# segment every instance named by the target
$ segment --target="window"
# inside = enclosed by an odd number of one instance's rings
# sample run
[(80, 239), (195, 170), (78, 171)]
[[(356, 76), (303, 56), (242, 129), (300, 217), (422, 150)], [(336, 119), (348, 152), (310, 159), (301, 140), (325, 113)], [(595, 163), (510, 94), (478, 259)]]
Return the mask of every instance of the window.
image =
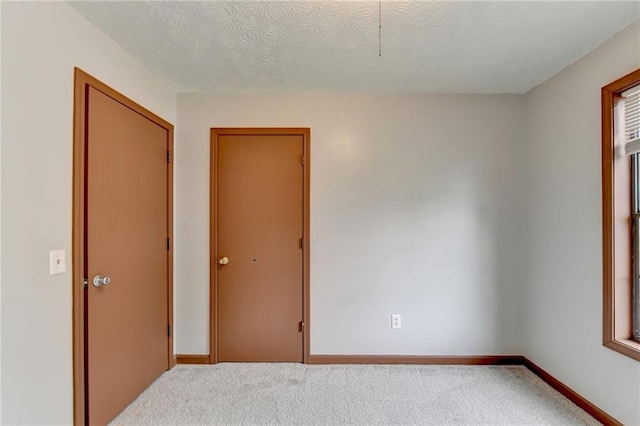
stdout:
[(632, 237), (631, 257), (632, 261), (632, 295), (631, 299), (632, 305), (632, 328), (631, 337), (640, 341), (640, 84), (624, 92), (618, 103), (620, 110), (620, 131), (613, 131), (618, 134), (623, 133), (626, 155), (630, 156), (631, 166), (631, 207), (632, 223), (631, 227)]
[(602, 88), (602, 185), (603, 207), (603, 344), (613, 350), (640, 361), (640, 68)]

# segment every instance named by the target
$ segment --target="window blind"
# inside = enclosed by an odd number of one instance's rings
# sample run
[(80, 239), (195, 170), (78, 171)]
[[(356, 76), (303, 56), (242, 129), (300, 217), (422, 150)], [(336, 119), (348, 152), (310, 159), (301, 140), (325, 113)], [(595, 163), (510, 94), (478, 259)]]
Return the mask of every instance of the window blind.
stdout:
[(640, 86), (637, 86), (623, 93), (622, 95), (624, 102), (624, 121), (625, 149), (627, 155), (630, 155), (640, 153)]

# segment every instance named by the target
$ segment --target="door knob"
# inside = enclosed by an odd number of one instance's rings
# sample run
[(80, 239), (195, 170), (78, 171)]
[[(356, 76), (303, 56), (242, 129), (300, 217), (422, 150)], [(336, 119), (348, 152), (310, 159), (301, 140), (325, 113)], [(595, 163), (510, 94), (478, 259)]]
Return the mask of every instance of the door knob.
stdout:
[(110, 277), (106, 276), (96, 275), (93, 279), (93, 284), (95, 287), (99, 287), (109, 285), (110, 281)]
[(229, 263), (229, 261), (228, 257), (224, 256), (219, 259), (218, 262), (221, 265), (225, 265)]

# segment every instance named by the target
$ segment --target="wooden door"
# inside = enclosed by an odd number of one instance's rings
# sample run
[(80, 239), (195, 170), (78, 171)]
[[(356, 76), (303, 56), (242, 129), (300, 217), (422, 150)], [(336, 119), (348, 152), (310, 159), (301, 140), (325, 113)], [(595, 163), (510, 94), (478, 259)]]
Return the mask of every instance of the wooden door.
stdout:
[[(167, 162), (168, 142), (167, 130), (95, 88), (89, 86), (87, 99), (85, 260), (88, 279), (86, 291), (86, 344), (85, 365), (88, 419), (90, 425), (107, 424), (168, 368), (168, 166)], [(99, 276), (110, 277), (110, 284), (97, 287), (92, 280)]]
[(212, 236), (214, 243), (212, 273), (216, 274), (217, 294), (217, 336), (217, 361), (232, 361), (303, 362), (303, 289), (304, 179), (303, 156), (305, 143), (303, 135), (279, 134), (261, 134), (219, 134), (212, 145), (214, 152), (214, 172), (217, 176), (217, 191), (213, 192), (217, 208), (213, 211), (217, 231)]

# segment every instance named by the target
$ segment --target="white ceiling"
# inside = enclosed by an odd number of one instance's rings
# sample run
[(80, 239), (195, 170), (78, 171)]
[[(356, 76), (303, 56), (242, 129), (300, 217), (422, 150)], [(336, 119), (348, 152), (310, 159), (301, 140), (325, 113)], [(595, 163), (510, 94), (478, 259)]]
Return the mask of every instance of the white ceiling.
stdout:
[(378, 1), (253, 1), (209, 2), (143, 1), (131, 2), (96, 1), (90, 2), (72, 2), (72, 6), (179, 92), (421, 92), (444, 93), (524, 93), (547, 79), (640, 18), (640, 2), (537, 2), (382, 1), (382, 58), (378, 54)]

